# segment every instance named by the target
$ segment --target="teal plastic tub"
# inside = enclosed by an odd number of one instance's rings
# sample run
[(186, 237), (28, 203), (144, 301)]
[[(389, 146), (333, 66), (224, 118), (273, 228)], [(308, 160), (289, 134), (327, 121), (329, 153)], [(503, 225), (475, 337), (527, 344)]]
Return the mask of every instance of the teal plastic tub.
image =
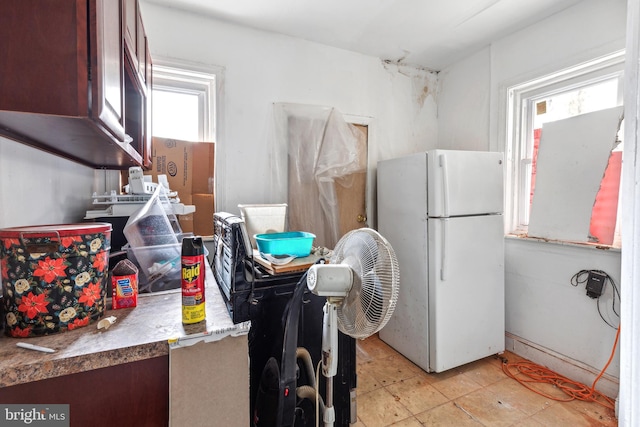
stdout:
[(288, 255), (298, 257), (305, 257), (310, 254), (313, 241), (316, 236), (312, 233), (299, 231), (293, 231), (291, 232), (256, 234), (254, 237), (260, 252), (273, 255)]

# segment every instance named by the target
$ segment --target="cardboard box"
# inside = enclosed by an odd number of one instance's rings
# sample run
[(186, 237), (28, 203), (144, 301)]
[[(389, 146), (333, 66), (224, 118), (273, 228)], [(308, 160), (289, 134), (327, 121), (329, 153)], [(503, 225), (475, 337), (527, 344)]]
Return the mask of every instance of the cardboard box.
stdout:
[[(194, 213), (184, 215), (178, 215), (177, 217), (181, 227), (183, 233), (194, 233), (195, 235), (194, 228)], [(191, 194), (186, 194), (184, 197), (180, 196), (181, 202), (186, 205), (194, 205), (193, 200)]]
[(178, 221), (182, 230), (183, 233), (194, 233), (194, 215), (192, 212), (191, 214), (185, 215), (178, 215)]
[(178, 191), (180, 198), (196, 193), (203, 193), (214, 194), (214, 143), (194, 142), (154, 137), (152, 147), (152, 169), (144, 174), (151, 175), (156, 183), (158, 174), (165, 174), (172, 190)]
[(214, 178), (214, 159), (215, 152), (213, 143), (200, 143), (192, 147), (193, 159), (192, 194), (209, 194), (213, 195), (215, 193)]
[(196, 210), (193, 214), (193, 226), (194, 234), (202, 236), (213, 236), (214, 231), (213, 224), (213, 216), (215, 211), (214, 200), (214, 194), (201, 193), (192, 195), (193, 204), (196, 206)]
[(157, 182), (157, 176), (165, 173), (171, 190), (177, 191), (181, 202), (185, 204), (192, 204), (196, 206), (196, 212), (191, 215), (180, 215), (178, 219), (184, 232), (192, 232), (196, 235), (207, 236), (213, 235), (214, 189), (214, 179), (215, 147), (214, 143), (184, 141), (172, 139), (154, 137), (152, 145), (152, 169), (145, 172), (145, 175), (151, 175), (153, 182)]

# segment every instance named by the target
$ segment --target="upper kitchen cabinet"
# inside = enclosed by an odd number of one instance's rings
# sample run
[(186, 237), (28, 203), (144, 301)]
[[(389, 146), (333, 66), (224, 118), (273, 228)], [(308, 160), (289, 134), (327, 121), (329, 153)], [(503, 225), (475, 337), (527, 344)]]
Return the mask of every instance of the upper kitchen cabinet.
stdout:
[[(124, 168), (134, 165), (150, 166), (150, 126), (151, 64), (146, 45), (146, 38), (135, 0), (85, 0), (3, 0), (0, 4), (0, 51), (4, 53), (0, 65), (0, 134), (93, 167)], [(140, 59), (127, 50), (130, 13), (134, 14), (133, 37), (136, 44), (141, 36), (145, 47), (144, 73), (140, 75)]]
[(148, 43), (141, 15), (139, 12), (139, 4), (137, 0), (124, 0), (125, 22), (125, 47), (128, 57), (131, 58), (133, 68), (139, 75), (140, 82), (145, 86), (150, 75), (151, 67), (150, 56), (148, 50)]
[[(132, 114), (128, 117), (129, 121), (137, 117), (148, 119), (140, 120), (141, 126), (135, 128), (139, 132), (133, 139), (143, 141), (145, 147), (151, 147), (151, 122), (150, 118), (151, 106), (152, 63), (149, 51), (147, 38), (139, 8), (138, 0), (124, 0), (124, 40), (126, 69), (125, 78), (125, 102)], [(149, 166), (151, 162), (151, 151), (146, 149), (143, 153), (143, 162), (145, 166)]]

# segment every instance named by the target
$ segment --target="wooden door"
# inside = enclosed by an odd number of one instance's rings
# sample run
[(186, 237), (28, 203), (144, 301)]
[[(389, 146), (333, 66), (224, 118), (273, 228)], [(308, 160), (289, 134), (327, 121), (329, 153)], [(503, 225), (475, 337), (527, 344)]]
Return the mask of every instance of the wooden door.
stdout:
[[(368, 226), (367, 220), (366, 199), (367, 172), (365, 163), (365, 171), (352, 174), (335, 182), (335, 187), (338, 203), (338, 209), (340, 217), (340, 234), (341, 236), (354, 229)], [(365, 151), (362, 156), (363, 159), (367, 159), (368, 137), (368, 127), (363, 125), (354, 125), (361, 133), (364, 141), (363, 148)]]

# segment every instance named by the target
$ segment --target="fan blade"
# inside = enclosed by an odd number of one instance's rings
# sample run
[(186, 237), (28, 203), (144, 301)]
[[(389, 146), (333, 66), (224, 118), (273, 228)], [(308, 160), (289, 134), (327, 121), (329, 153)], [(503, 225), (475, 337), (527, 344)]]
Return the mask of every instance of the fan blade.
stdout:
[(355, 338), (365, 338), (379, 331), (387, 322), (394, 311), (399, 290), (399, 270), (396, 255), (388, 241), (375, 230), (367, 228), (360, 228), (347, 233), (337, 244), (331, 259), (332, 264), (345, 265), (349, 267), (353, 275), (351, 288), (338, 307), (338, 328), (344, 333)]

